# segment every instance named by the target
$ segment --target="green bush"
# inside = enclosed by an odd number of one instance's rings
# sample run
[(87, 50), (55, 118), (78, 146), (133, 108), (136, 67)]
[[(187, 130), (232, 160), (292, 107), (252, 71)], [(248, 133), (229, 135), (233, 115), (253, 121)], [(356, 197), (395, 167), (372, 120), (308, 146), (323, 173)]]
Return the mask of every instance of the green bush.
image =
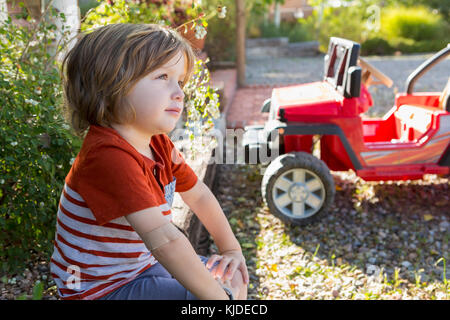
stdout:
[[(0, 26), (0, 143), (1, 147), (0, 168), (0, 224), (2, 232), (0, 234), (0, 272), (20, 271), (32, 257), (38, 256), (48, 258), (52, 250), (52, 246), (58, 201), (64, 183), (64, 179), (71, 166), (71, 159), (75, 157), (81, 144), (81, 140), (71, 133), (69, 126), (65, 124), (61, 108), (62, 96), (58, 64), (50, 52), (58, 49), (53, 46), (56, 26), (44, 20), (37, 26), (30, 28), (14, 26), (10, 18)], [(51, 16), (55, 17), (57, 13), (51, 11)]]
[(361, 43), (366, 39), (367, 32), (366, 27), (366, 11), (367, 5), (363, 4), (337, 8), (328, 7), (324, 7), (321, 19), (318, 10), (313, 11), (312, 15), (301, 21), (301, 22), (319, 42), (321, 51), (326, 52), (329, 42), (330, 37), (340, 37)]
[[(439, 11), (426, 6), (428, 2), (420, 0), (425, 5), (419, 6), (412, 0), (393, 1), (362, 0), (346, 7), (335, 8), (323, 6), (322, 15), (318, 10), (314, 10), (312, 15), (301, 22), (305, 27), (320, 42), (320, 50), (325, 52), (328, 48), (329, 38), (333, 36), (345, 38), (360, 43), (363, 55), (381, 54), (391, 54), (397, 51), (408, 53), (436, 51), (444, 47), (449, 40), (450, 30), (450, 25), (443, 17), (445, 12), (437, 2), (429, 3), (434, 7), (438, 7)], [(369, 27), (374, 20), (373, 11), (367, 9), (373, 4), (377, 4), (381, 9), (380, 30), (376, 31)], [(310, 0), (310, 4), (318, 8), (324, 0)], [(405, 6), (395, 6), (400, 2)]]
[(416, 41), (412, 39), (402, 38), (391, 39), (390, 43), (393, 48), (403, 53), (411, 53), (432, 52), (436, 52), (442, 49), (446, 46), (449, 41), (444, 39), (438, 40), (428, 40)]
[(260, 26), (260, 33), (259, 37), (267, 38), (278, 37), (288, 37), (290, 42), (296, 42), (309, 41), (313, 39), (313, 37), (304, 25), (298, 22), (281, 22), (279, 28), (278, 28), (271, 22), (269, 23), (262, 23)]
[(87, 12), (91, 9), (96, 7), (99, 3), (98, 4), (97, 0), (79, 0), (79, 4), (80, 12), (81, 17), (83, 18)]
[[(208, 34), (205, 41), (205, 50), (212, 61), (236, 61), (236, 9), (235, 0), (209, 0), (207, 1), (203, 1), (208, 3), (209, 8), (213, 8), (219, 5), (226, 6), (227, 10), (227, 18), (224, 20), (213, 19), (208, 27)], [(250, 38), (253, 33), (251, 30), (258, 29), (263, 15), (266, 10), (270, 0), (245, 0), (246, 24), (246, 36)]]
[[(205, 40), (205, 45), (204, 49), (208, 54), (211, 61), (236, 61), (236, 18), (235, 11), (236, 9), (234, 0), (209, 0), (208, 3), (211, 6), (216, 6), (220, 4), (227, 7), (227, 18), (223, 20), (219, 20), (217, 17), (213, 18), (207, 29), (208, 33)], [(250, 0), (245, 3), (249, 4)]]
[(436, 10), (442, 15), (444, 19), (448, 19), (450, 16), (450, 0), (381, 0), (387, 7), (392, 6), (398, 6), (398, 5), (407, 7), (420, 6), (424, 6), (432, 10)]
[(391, 7), (383, 10), (381, 17), (381, 28), (380, 33), (387, 39), (392, 39), (401, 38), (412, 39), (416, 41), (433, 40), (445, 38), (445, 33), (446, 27), (445, 22), (440, 15), (425, 7)]
[(380, 37), (375, 37), (367, 40), (361, 44), (361, 54), (362, 56), (369, 55), (386, 55), (394, 53), (395, 49), (392, 47), (388, 41)]
[(406, 53), (435, 52), (445, 47), (450, 40), (449, 36), (450, 32), (449, 24), (438, 14), (425, 7), (389, 7), (382, 10), (380, 29), (378, 33), (362, 43), (362, 55), (379, 54), (391, 54), (396, 51)]

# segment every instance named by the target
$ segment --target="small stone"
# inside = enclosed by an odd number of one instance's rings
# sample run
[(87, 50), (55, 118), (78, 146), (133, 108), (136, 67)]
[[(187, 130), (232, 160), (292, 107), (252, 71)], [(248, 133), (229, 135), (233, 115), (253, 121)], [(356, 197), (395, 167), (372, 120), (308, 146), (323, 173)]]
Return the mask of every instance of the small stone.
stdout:
[(407, 269), (411, 268), (412, 266), (412, 264), (408, 261), (404, 261), (402, 262), (401, 263), (402, 267), (406, 268)]
[(393, 300), (402, 300), (402, 295), (400, 293), (396, 293), (392, 296)]
[(332, 296), (335, 298), (337, 298), (339, 295), (339, 291), (337, 290), (333, 290), (332, 292)]
[(313, 286), (314, 291), (315, 290), (321, 290), (322, 289), (322, 285), (319, 283)]
[(352, 244), (350, 243), (346, 245), (342, 248), (346, 251), (349, 252), (351, 252), (353, 248), (352, 249)]
[(27, 279), (25, 279), (21, 281), (21, 285), (25, 287), (28, 287), (30, 285), (31, 281)]
[(368, 275), (372, 275), (376, 273), (379, 269), (378, 267), (372, 264), (367, 264), (366, 267), (366, 272)]
[(446, 298), (446, 294), (443, 292), (436, 292), (436, 298), (439, 300), (445, 300)]
[(368, 260), (369, 263), (373, 265), (375, 264), (377, 259), (374, 257), (370, 257)]
[(48, 272), (48, 270), (49, 270), (47, 265), (43, 264), (42, 264), (37, 267), (40, 272)]
[(408, 258), (412, 260), (415, 260), (417, 258), (417, 254), (415, 252), (411, 252), (410, 254), (409, 252)]
[(441, 232), (445, 232), (449, 230), (447, 229), (450, 229), (450, 223), (448, 221), (444, 221), (439, 224), (439, 229)]

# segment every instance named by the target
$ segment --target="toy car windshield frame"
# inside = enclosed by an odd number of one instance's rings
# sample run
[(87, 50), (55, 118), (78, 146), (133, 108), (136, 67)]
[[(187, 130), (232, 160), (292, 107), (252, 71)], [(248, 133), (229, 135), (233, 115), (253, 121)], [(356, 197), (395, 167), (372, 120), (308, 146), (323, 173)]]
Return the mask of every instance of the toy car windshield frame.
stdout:
[(331, 36), (327, 54), (324, 59), (324, 80), (332, 85), (339, 93), (348, 98), (359, 97), (361, 81), (361, 67), (357, 66), (359, 56), (360, 46), (358, 43), (345, 39)]

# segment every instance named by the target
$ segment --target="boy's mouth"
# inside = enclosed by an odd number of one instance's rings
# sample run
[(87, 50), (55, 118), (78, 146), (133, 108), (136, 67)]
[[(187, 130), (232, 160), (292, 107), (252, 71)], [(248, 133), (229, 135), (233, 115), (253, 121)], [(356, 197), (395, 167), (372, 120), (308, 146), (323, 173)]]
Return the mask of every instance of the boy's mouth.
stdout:
[(172, 108), (168, 108), (164, 110), (170, 113), (175, 115), (179, 115), (181, 113), (182, 109), (178, 107), (170, 107)]

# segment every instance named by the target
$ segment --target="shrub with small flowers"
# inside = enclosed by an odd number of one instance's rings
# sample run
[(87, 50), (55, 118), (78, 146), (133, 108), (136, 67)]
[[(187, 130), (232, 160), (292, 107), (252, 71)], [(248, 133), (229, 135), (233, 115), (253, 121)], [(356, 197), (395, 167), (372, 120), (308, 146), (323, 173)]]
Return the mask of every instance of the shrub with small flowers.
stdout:
[[(69, 126), (65, 124), (61, 107), (62, 98), (58, 66), (53, 56), (49, 53), (54, 37), (56, 26), (45, 19), (39, 23), (28, 18), (31, 28), (15, 25), (10, 18), (0, 25), (0, 149), (0, 266), (0, 272), (12, 271), (18, 272), (34, 254), (38, 254), (44, 257), (51, 252), (58, 199), (65, 177), (70, 168), (70, 159), (75, 157), (82, 141), (71, 133)], [(58, 14), (52, 10), (47, 13), (53, 17)]]
[[(82, 144), (82, 139), (76, 136), (64, 119), (63, 102), (59, 62), (55, 58), (59, 52), (65, 48), (66, 41), (57, 42), (55, 49), (55, 32), (57, 28), (51, 21), (56, 17), (64, 21), (64, 15), (57, 12), (48, 4), (42, 19), (36, 22), (24, 12), (20, 16), (26, 18), (30, 27), (15, 25), (10, 17), (0, 24), (0, 168), (0, 267), (0, 273), (11, 272), (20, 273), (32, 257), (39, 256), (48, 260), (53, 248), (54, 228), (58, 203), (64, 180)], [(142, 2), (127, 2), (119, 0), (112, 2), (105, 2), (88, 12), (82, 25), (82, 31), (87, 32), (92, 28), (111, 23), (131, 22), (160, 23), (169, 24), (164, 20), (168, 9), (163, 7), (156, 11)], [(211, 129), (212, 119), (218, 117), (218, 95), (209, 85), (209, 72), (200, 59), (196, 65), (194, 77), (186, 86), (186, 106), (188, 122), (194, 118), (200, 125), (200, 129), (205, 132)], [(203, 26), (195, 30), (198, 36), (205, 36), (205, 27), (208, 19), (218, 13), (224, 18), (224, 11), (200, 16), (194, 20), (194, 27)], [(188, 132), (194, 129), (187, 125)]]

